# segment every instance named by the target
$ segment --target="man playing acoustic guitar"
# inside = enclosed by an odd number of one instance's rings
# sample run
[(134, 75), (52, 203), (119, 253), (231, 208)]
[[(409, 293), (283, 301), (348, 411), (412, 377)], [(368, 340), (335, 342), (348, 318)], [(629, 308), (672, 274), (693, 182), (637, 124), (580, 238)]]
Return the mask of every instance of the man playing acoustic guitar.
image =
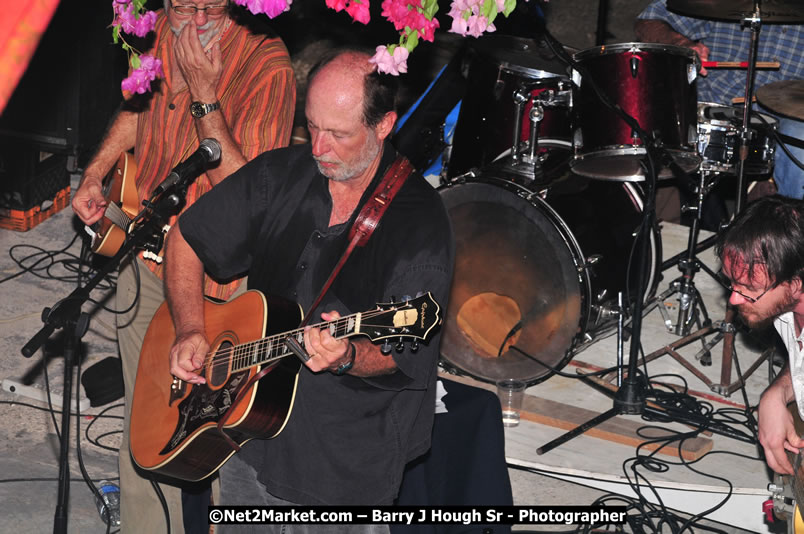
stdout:
[[(227, 0), (165, 0), (165, 10), (158, 13), (155, 44), (149, 53), (162, 60), (165, 78), (159, 81), (152, 94), (136, 95), (122, 104), (99, 149), (85, 169), (81, 184), (72, 201), (73, 210), (85, 224), (91, 225), (102, 218), (109, 201), (103, 196), (101, 182), (122, 152), (133, 148), (137, 166), (135, 181), (140, 201), (147, 198), (175, 166), (197, 149), (200, 139), (215, 138), (223, 149), (219, 164), (197, 178), (187, 191), (188, 206), (248, 161), (266, 150), (287, 145), (290, 139), (295, 101), (295, 80), (287, 50), (280, 39), (253, 33), (234, 20)], [(160, 502), (149, 480), (135, 470), (129, 454), (129, 420), (137, 366), (145, 331), (157, 308), (164, 299), (161, 264), (143, 260), (141, 255), (122, 266), (118, 278), (116, 308), (128, 311), (118, 318), (118, 342), (122, 361), (126, 403), (123, 441), (120, 448), (121, 514), (121, 532), (167, 532)], [(181, 509), (181, 493), (176, 487), (160, 484), (170, 511), (170, 530), (173, 534), (184, 532)], [(204, 294), (226, 300), (236, 289), (240, 281), (225, 284), (206, 279)]]
[[(204, 383), (210, 375), (198, 372), (204, 365), (211, 342), (205, 335), (202, 283), (204, 270), (221, 279), (248, 272), (250, 288), (296, 301), (307, 313), (349, 243), (350, 227), (379, 185), (400, 160), (387, 139), (397, 118), (394, 108), (397, 79), (377, 73), (365, 52), (333, 51), (311, 70), (305, 110), (312, 143), (265, 153), (239, 170), (195, 203), (169, 232), (167, 248), (167, 294), (177, 338), (170, 354), (170, 373), (193, 386)], [(231, 505), (385, 505), (393, 503), (401, 482), (404, 465), (428, 449), (433, 421), (439, 336), (418, 348), (393, 342), (388, 352), (362, 338), (338, 338), (327, 331), (307, 327), (302, 344), (309, 357), (299, 373), (290, 418), (275, 438), (251, 440), (220, 469), (222, 504)], [(418, 173), (412, 173), (400, 187), (365, 246), (355, 248), (318, 306), (307, 314), (327, 321), (374, 307), (377, 303), (430, 291), (442, 309), (446, 307), (452, 273), (453, 243), (449, 218), (438, 194)], [(388, 532), (387, 525), (348, 525), (341, 532)], [(310, 525), (285, 525), (283, 532), (304, 532)]]
[(804, 351), (802, 344), (804, 337), (804, 286), (804, 202), (778, 196), (764, 197), (749, 205), (738, 215), (719, 240), (717, 251), (722, 263), (723, 274), (732, 282), (727, 285), (732, 292), (728, 302), (736, 308), (744, 322), (751, 327), (761, 326), (772, 322), (787, 349), (789, 358), (788, 364), (761, 396), (758, 415), (760, 442), (763, 446), (768, 467), (781, 474), (793, 474), (793, 469), (785, 451), (796, 453), (804, 444), (804, 440), (796, 432), (787, 404), (795, 399), (800, 414), (804, 414)]

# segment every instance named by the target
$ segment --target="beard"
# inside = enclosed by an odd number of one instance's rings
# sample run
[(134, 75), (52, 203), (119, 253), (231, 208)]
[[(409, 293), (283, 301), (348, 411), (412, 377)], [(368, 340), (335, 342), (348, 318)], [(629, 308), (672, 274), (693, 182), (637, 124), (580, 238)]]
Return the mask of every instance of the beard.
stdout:
[(314, 158), (320, 172), (331, 180), (338, 182), (344, 182), (356, 177), (363, 173), (371, 164), (381, 149), (381, 143), (372, 135), (368, 135), (366, 141), (360, 151), (359, 155), (353, 162), (349, 163), (341, 162), (338, 167), (330, 169), (324, 168), (320, 163), (339, 163), (336, 161), (331, 161), (324, 158)]
[(742, 304), (737, 306), (736, 309), (743, 322), (752, 329), (761, 329), (770, 326), (775, 318), (795, 308), (797, 301), (790, 287), (785, 287), (782, 300), (767, 310), (759, 311), (751, 309), (756, 304)]
[[(212, 38), (216, 36), (220, 29), (214, 26), (214, 21), (209, 20), (206, 24), (198, 27), (198, 31), (203, 29), (204, 33), (198, 36), (202, 46), (205, 48)], [(170, 25), (171, 29), (176, 36), (179, 36), (184, 27), (192, 21), (184, 21), (177, 27)], [(209, 29), (214, 27), (214, 29)]]

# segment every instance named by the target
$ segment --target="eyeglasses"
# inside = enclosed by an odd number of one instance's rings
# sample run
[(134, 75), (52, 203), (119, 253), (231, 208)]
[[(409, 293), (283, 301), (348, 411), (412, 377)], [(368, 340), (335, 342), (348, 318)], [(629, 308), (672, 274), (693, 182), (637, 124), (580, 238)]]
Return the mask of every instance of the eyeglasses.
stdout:
[(756, 297), (752, 297), (747, 295), (742, 292), (735, 289), (734, 288), (730, 279), (721, 271), (717, 273), (717, 280), (725, 289), (731, 293), (735, 293), (737, 294), (747, 301), (751, 303), (755, 303), (776, 286), (772, 285), (766, 289), (759, 295)]
[(207, 6), (202, 8), (194, 5), (171, 5), (172, 9), (179, 15), (188, 15), (195, 16), (198, 11), (204, 11), (209, 16), (216, 16), (224, 14), (228, 7), (227, 3), (223, 5)]

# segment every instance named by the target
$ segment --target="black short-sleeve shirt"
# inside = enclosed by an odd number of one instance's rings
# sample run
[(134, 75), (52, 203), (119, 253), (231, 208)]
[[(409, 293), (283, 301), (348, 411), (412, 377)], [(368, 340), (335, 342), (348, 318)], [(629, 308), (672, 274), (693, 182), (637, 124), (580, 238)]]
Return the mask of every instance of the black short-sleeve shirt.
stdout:
[[(301, 370), (295, 400), (288, 423), (278, 436), (269, 440), (252, 440), (239, 453), (258, 470), (260, 479), (272, 494), (290, 501), (305, 504), (390, 504), (397, 494), (405, 463), (428, 450), (434, 410), (436, 370), (440, 337), (436, 334), (414, 354), (407, 345), (402, 353), (392, 352), (397, 368), (396, 373), (367, 379)], [(296, 301), (307, 312), (347, 245), (351, 222), (328, 227), (332, 205), (327, 178), (318, 172), (308, 144), (263, 153), (214, 188), (188, 209), (178, 222), (183, 235), (213, 277), (224, 279), (247, 272), (250, 288)], [(342, 315), (372, 310), (378, 302), (388, 302), (430, 291), (441, 307), (443, 318), (451, 281), (454, 246), (449, 220), (438, 193), (417, 173), (413, 173), (399, 191), (366, 246), (355, 249), (310, 321), (318, 322), (322, 311), (338, 310)], [(372, 192), (397, 153), (385, 142), (380, 169), (359, 204)]]

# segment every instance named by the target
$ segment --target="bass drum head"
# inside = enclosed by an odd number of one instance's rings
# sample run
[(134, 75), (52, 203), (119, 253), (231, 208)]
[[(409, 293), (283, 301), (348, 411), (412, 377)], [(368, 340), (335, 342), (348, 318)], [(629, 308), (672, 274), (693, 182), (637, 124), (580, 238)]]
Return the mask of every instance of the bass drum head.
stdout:
[[(584, 283), (584, 273), (578, 270), (580, 251), (562, 221), (546, 203), (522, 187), (503, 180), (488, 178), (481, 181), (453, 184), (439, 189), (451, 219), (456, 243), (455, 269), (441, 346), (442, 357), (449, 364), (483, 381), (492, 382), (506, 378), (517, 378), (533, 384), (543, 381), (553, 373), (533, 359), (560, 370), (571, 357), (570, 349), (584, 329), (587, 316), (588, 285)], [(517, 347), (532, 357), (527, 357), (511, 346)]]

